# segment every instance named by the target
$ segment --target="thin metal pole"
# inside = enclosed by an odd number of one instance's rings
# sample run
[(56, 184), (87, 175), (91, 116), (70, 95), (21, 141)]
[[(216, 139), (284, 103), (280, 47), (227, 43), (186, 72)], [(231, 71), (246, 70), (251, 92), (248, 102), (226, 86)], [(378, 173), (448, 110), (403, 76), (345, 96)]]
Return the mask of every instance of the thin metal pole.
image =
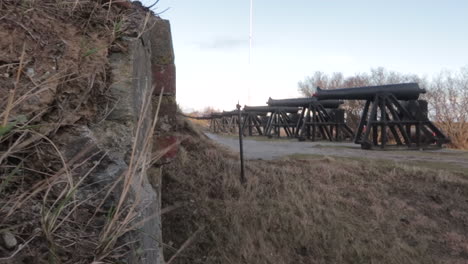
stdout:
[(238, 121), (239, 132), (239, 136), (240, 152), (241, 170), (241, 175), (240, 180), (242, 184), (245, 184), (246, 182), (244, 167), (243, 145), (243, 131), (241, 119), (241, 105), (238, 103), (236, 106), (236, 107), (238, 111), (238, 115), (239, 123)]
[(252, 50), (253, 31), (253, 0), (250, 0), (250, 8), (249, 25), (249, 60), (249, 64), (251, 64)]
[(253, 0), (250, 0), (250, 5), (249, 24), (249, 57), (248, 61), (249, 65), (249, 74), (248, 72), (249, 79), (247, 95), (247, 102), (250, 106), (251, 104), (251, 98), (252, 74), (252, 68), (251, 64), (252, 60), (252, 53), (253, 33)]

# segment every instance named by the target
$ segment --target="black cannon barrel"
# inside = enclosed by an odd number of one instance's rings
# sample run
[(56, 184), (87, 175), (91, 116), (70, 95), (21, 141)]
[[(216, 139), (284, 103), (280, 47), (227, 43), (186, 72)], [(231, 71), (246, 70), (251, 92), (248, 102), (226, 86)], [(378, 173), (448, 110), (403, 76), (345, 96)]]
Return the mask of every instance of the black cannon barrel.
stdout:
[(251, 112), (266, 113), (273, 112), (278, 110), (283, 111), (289, 113), (296, 113), (300, 110), (299, 109), (298, 107), (278, 106), (244, 106), (243, 111), (247, 112)]
[(245, 105), (242, 111), (244, 112), (251, 113), (268, 113), (272, 111), (268, 106), (249, 106)]
[(425, 89), (421, 89), (417, 83), (405, 83), (401, 84), (394, 84), (375, 86), (348, 88), (327, 90), (323, 90), (318, 87), (316, 92), (314, 95), (317, 99), (322, 100), (334, 99), (341, 100), (372, 100), (376, 94), (391, 94), (395, 96), (398, 100), (417, 100), (422, 93), (426, 93)]
[(267, 103), (270, 106), (285, 106), (304, 107), (308, 106), (310, 104), (319, 104), (323, 106), (325, 108), (335, 109), (339, 107), (339, 105), (344, 103), (343, 101), (335, 100), (328, 100), (318, 101), (318, 99), (314, 97), (299, 98), (279, 99), (273, 99), (270, 97)]
[(205, 116), (193, 117), (188, 117), (190, 118), (198, 120), (207, 120), (212, 119), (212, 117), (210, 114), (209, 116), (203, 115)]
[(234, 110), (230, 111), (223, 111), (222, 114), (223, 116), (227, 116), (238, 115), (238, 111), (237, 110)]
[(214, 112), (210, 114), (210, 117), (213, 118), (221, 118), (223, 115), (223, 113), (218, 112)]

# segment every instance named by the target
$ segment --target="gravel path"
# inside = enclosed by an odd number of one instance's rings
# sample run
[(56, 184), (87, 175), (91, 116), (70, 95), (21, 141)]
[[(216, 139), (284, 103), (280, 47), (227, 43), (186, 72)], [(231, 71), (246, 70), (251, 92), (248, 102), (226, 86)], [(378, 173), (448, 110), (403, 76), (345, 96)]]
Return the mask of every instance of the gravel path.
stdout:
[[(384, 151), (374, 150), (362, 150), (359, 145), (353, 143), (333, 142), (300, 142), (296, 140), (287, 140), (281, 139), (279, 140), (260, 138), (256, 140), (244, 138), (244, 151), (246, 159), (262, 159), (269, 160), (295, 154), (322, 155), (342, 157), (368, 158), (410, 161), (431, 161), (441, 163), (446, 163), (468, 168), (468, 151), (462, 151), (446, 149), (418, 151), (419, 150), (388, 150)], [(214, 134), (205, 132), (205, 134), (211, 139), (235, 151), (239, 152), (239, 142), (237, 137)]]

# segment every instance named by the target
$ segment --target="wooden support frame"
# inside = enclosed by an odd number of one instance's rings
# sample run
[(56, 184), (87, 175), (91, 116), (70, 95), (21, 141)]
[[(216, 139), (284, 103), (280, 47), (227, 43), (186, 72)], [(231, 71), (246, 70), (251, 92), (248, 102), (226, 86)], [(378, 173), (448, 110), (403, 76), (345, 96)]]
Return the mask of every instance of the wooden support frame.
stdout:
[(234, 133), (238, 131), (238, 125), (239, 121), (237, 116), (233, 114), (234, 115), (222, 115), (210, 118), (210, 124), (209, 129), (214, 133)]
[(286, 137), (290, 138), (295, 137), (296, 131), (296, 122), (294, 122), (291, 115), (294, 113), (288, 113), (280, 108), (278, 108), (271, 112), (266, 125), (264, 135), (270, 137), (275, 137), (279, 138), (283, 135), (281, 135), (282, 130), (286, 136)]
[(296, 136), (301, 140), (309, 140), (314, 141), (319, 140), (337, 141), (350, 140), (354, 138), (354, 134), (350, 127), (344, 122), (344, 110), (339, 108), (326, 110), (322, 105), (313, 103), (303, 108), (301, 115), (296, 125)]
[(214, 133), (218, 133), (222, 132), (223, 128), (221, 122), (221, 118), (211, 118), (210, 121), (210, 131), (212, 131)]
[(245, 112), (243, 116), (242, 127), (243, 135), (246, 136), (253, 136), (257, 135), (262, 136), (264, 135), (265, 128), (264, 123), (262, 119), (266, 116), (266, 113), (249, 112)]
[[(420, 149), (439, 148), (450, 140), (427, 118), (427, 112), (422, 109), (421, 104), (428, 104), (422, 100), (412, 100), (405, 103), (398, 101), (394, 95), (385, 93), (380, 94), (376, 94), (372, 100), (367, 100), (364, 108), (355, 138), (355, 143), (360, 144), (362, 149), (378, 149), (401, 148)], [(411, 105), (411, 109), (407, 108)]]

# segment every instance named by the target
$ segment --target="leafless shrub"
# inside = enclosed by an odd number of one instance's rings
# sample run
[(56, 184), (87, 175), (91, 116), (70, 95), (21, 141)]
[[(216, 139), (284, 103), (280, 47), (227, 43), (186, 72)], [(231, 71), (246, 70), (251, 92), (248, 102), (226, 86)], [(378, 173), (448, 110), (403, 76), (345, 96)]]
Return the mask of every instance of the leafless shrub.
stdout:
[(468, 67), (466, 67), (457, 72), (451, 72), (445, 71), (434, 77), (429, 86), (429, 91), (428, 98), (431, 106), (430, 117), (451, 137), (451, 146), (458, 148), (468, 149), (468, 143)]

